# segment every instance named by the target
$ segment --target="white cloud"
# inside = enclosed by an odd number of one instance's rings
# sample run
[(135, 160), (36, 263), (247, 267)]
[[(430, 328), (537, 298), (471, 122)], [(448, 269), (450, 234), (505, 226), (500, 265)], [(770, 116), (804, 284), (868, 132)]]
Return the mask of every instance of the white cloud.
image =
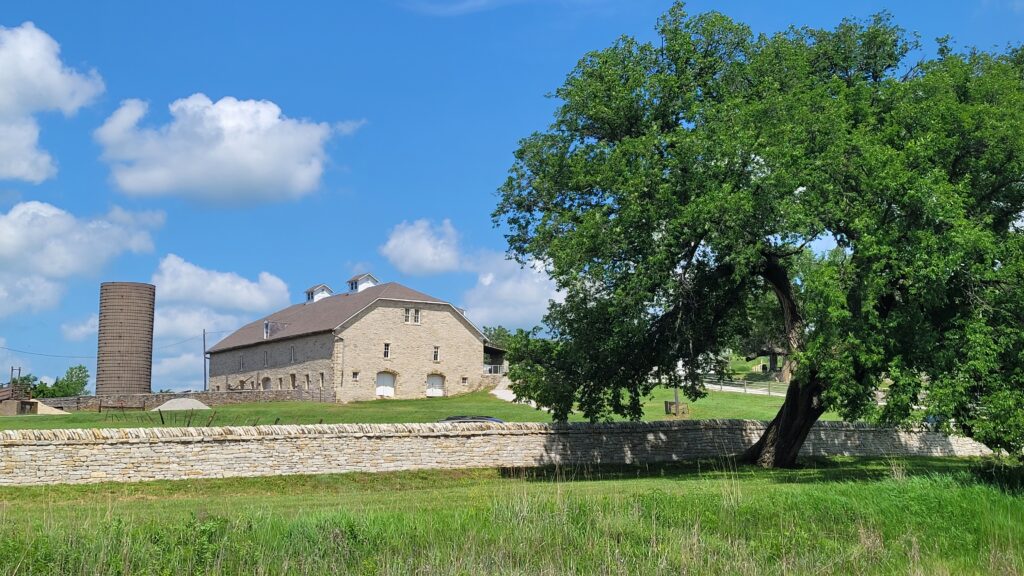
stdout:
[(434, 227), (427, 219), (420, 219), (411, 223), (404, 221), (393, 228), (387, 241), (379, 250), (401, 273), (412, 275), (428, 275), (458, 270), (461, 266), (457, 232), (449, 220), (445, 219), (439, 227)]
[(61, 281), (69, 277), (93, 274), (102, 269), (109, 261), (126, 252), (143, 253), (151, 251), (153, 246), (150, 230), (163, 224), (163, 214), (153, 212), (132, 213), (115, 207), (103, 218), (87, 219), (79, 218), (53, 205), (35, 201), (18, 203), (5, 214), (0, 212), (0, 317), (24, 310), (36, 311), (54, 306), (59, 302), (63, 289)]
[(334, 128), (337, 133), (343, 136), (349, 136), (354, 134), (369, 122), (364, 117), (363, 119), (347, 120), (336, 123)]
[[(330, 125), (285, 117), (275, 103), (264, 100), (240, 100), (228, 96), (214, 103), (204, 94), (199, 93), (177, 100), (170, 105), (171, 122), (157, 129), (142, 128), (138, 125), (149, 107), (141, 100), (127, 99), (94, 134), (104, 150), (103, 157), (111, 165), (114, 182), (125, 193), (140, 196), (179, 194), (212, 201), (267, 201), (300, 198), (318, 188), (326, 156), (324, 146), (332, 132)], [(360, 125), (346, 124), (350, 134)]]
[(539, 263), (525, 269), (499, 252), (482, 251), (473, 255), (463, 254), (459, 244), (459, 234), (448, 218), (438, 226), (433, 226), (427, 219), (420, 219), (411, 223), (404, 221), (393, 228), (386, 242), (379, 250), (400, 272), (410, 275), (423, 275), (459, 271), (469, 271), (477, 274), (476, 285), (463, 295), (463, 304), (471, 320), (479, 326), (502, 325), (510, 327), (531, 327), (539, 324), (547, 309), (549, 300), (561, 301), (562, 296)]
[(500, 325), (512, 328), (529, 328), (539, 324), (546, 311), (550, 300), (561, 301), (563, 297), (538, 262), (526, 269), (499, 252), (484, 252), (469, 264), (478, 273), (477, 284), (463, 295), (464, 303), (469, 318), (478, 326)]
[(252, 319), (236, 315), (219, 312), (204, 306), (172, 305), (164, 305), (158, 304), (154, 317), (154, 338), (178, 339), (194, 337), (199, 338), (204, 330), (214, 333), (208, 337), (207, 343), (209, 347), (224, 336), (226, 331), (233, 331)]
[(255, 282), (232, 272), (221, 272), (202, 268), (185, 260), (174, 254), (168, 254), (161, 261), (151, 280), (157, 287), (158, 299), (167, 302), (184, 302), (203, 305), (214, 308), (240, 310), (250, 312), (261, 312), (287, 306), (290, 301), (287, 286), (283, 280), (267, 272), (261, 272)]
[(153, 389), (203, 389), (201, 352), (203, 329), (207, 331), (206, 347), (212, 346), (230, 332), (252, 320), (251, 313), (259, 313), (287, 306), (290, 300), (286, 284), (278, 277), (262, 271), (255, 282), (234, 273), (204, 269), (174, 254), (168, 254), (161, 261), (151, 279), (157, 288), (157, 307), (154, 314), (154, 352)]
[(155, 363), (153, 367), (153, 376), (165, 376), (178, 374), (183, 371), (198, 372), (201, 377), (202, 371), (202, 365), (199, 353), (188, 352), (174, 356), (164, 358)]
[(51, 308), (58, 304), (63, 294), (63, 285), (38, 275), (21, 276), (7, 271), (0, 271), (0, 318), (18, 312), (28, 311), (35, 312)]
[(154, 392), (161, 389), (180, 390), (190, 389), (195, 390), (203, 390), (203, 360), (200, 352), (187, 352), (172, 356), (165, 357), (155, 361), (152, 370), (153, 385)]
[(80, 341), (90, 336), (97, 334), (98, 328), (98, 314), (92, 314), (85, 320), (79, 323), (65, 323), (61, 325), (61, 330), (65, 339), (73, 341)]
[(60, 46), (54, 39), (29, 21), (13, 29), (0, 27), (0, 135), (0, 179), (15, 179), (38, 183), (55, 175), (57, 170), (53, 157), (38, 147), (39, 127), (34, 115), (41, 112), (56, 110), (68, 116), (94, 100), (105, 88), (97, 72), (80, 73), (64, 66), (60, 59)]

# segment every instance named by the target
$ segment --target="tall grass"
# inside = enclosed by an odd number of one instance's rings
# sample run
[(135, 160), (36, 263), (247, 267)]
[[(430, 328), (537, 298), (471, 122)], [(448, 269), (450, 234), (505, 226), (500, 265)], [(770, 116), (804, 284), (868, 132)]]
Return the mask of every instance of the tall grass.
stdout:
[(825, 462), (797, 472), (767, 472), (719, 462), (680, 467), (509, 471), (434, 472), (155, 483), (123, 487), (110, 485), (1, 490), (0, 498), (0, 574), (934, 574), (1018, 574), (1024, 571), (1024, 500), (1010, 485), (991, 482), (960, 461), (845, 460)]

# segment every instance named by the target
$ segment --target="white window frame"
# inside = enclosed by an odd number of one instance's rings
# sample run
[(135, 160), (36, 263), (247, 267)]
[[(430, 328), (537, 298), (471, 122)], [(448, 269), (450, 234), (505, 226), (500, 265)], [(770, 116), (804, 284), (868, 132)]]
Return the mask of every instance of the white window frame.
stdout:
[(384, 342), (383, 354), (383, 358), (388, 359), (392, 358), (391, 357), (391, 344), (387, 342), (385, 344)]
[(359, 371), (353, 371), (352, 374), (352, 381), (354, 382), (358, 382), (360, 373)]
[(440, 358), (440, 346), (435, 345), (433, 348), (432, 358), (434, 362), (439, 362)]
[(404, 308), (403, 313), (404, 323), (409, 324), (419, 325), (421, 322), (421, 310), (418, 308)]

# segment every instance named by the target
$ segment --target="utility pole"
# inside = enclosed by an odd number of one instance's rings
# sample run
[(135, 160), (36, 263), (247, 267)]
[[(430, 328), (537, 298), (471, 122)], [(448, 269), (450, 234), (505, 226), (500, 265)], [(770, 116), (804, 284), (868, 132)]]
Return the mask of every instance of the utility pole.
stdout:
[(208, 392), (207, 371), (207, 363), (206, 340), (206, 331), (204, 327), (203, 332), (203, 351), (202, 356), (203, 360), (204, 382), (204, 386), (203, 390)]

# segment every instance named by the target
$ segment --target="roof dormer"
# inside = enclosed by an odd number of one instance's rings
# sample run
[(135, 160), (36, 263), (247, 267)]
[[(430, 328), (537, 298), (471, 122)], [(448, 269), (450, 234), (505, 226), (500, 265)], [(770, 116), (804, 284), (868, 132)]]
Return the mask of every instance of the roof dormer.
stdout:
[(306, 290), (306, 302), (309, 303), (316, 302), (324, 298), (331, 296), (333, 293), (329, 286), (325, 284), (318, 284)]
[(350, 293), (356, 293), (379, 284), (379, 280), (369, 273), (362, 273), (354, 276), (348, 280), (348, 288)]

